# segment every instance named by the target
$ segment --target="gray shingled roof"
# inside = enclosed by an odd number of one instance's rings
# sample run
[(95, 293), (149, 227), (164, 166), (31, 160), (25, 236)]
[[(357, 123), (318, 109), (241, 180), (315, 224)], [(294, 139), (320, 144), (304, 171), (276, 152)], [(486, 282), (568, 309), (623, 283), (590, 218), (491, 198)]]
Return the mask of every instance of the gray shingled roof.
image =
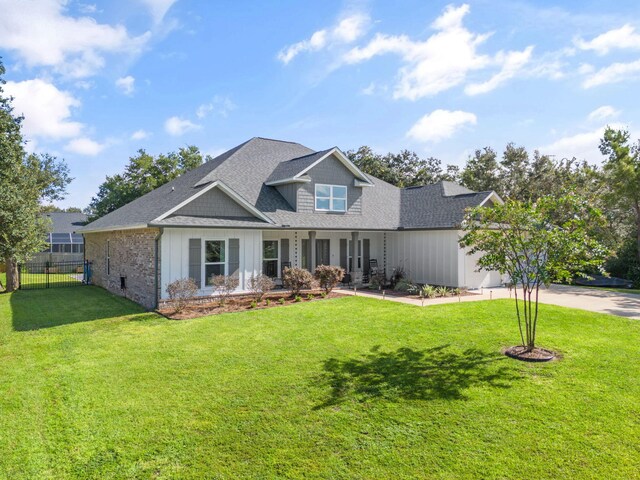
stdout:
[(50, 233), (72, 233), (87, 224), (88, 217), (84, 213), (68, 212), (52, 212), (43, 214), (42, 216), (51, 220), (51, 225), (49, 229)]
[[(264, 185), (268, 180), (290, 178), (306, 168), (330, 150), (316, 152), (300, 144), (256, 137), (224, 153), (212, 160), (86, 226), (84, 230), (114, 229), (144, 225), (167, 226), (270, 228), (394, 230), (401, 228), (454, 228), (460, 223), (466, 207), (480, 204), (491, 192), (474, 193), (452, 182), (444, 182), (420, 188), (400, 189), (374, 177), (368, 176), (374, 186), (362, 188), (362, 214), (296, 213), (275, 187)], [(249, 204), (253, 205), (274, 223), (268, 223), (259, 219), (235, 218), (212, 218), (173, 216), (160, 221), (155, 220), (169, 210), (184, 202), (214, 181), (221, 181)]]
[(284, 162), (279, 163), (275, 168), (271, 174), (265, 181), (265, 183), (269, 183), (289, 179), (297, 175), (303, 171), (332, 150), (333, 148), (316, 152)]
[[(439, 182), (435, 184), (419, 187), (411, 187), (402, 190), (401, 225), (404, 229), (436, 229), (455, 228), (460, 226), (467, 208), (479, 206), (492, 192), (474, 192), (452, 182)], [(456, 191), (464, 193), (451, 194)]]

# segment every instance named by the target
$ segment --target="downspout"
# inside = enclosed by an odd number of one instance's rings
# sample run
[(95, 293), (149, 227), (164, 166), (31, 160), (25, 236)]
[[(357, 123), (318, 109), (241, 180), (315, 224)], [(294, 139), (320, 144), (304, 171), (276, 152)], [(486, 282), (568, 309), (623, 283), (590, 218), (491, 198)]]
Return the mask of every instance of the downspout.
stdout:
[(157, 309), (159, 306), (160, 295), (159, 294), (159, 250), (160, 240), (164, 231), (162, 227), (160, 227), (158, 235), (154, 238), (154, 281), (155, 301), (155, 305), (154, 309)]

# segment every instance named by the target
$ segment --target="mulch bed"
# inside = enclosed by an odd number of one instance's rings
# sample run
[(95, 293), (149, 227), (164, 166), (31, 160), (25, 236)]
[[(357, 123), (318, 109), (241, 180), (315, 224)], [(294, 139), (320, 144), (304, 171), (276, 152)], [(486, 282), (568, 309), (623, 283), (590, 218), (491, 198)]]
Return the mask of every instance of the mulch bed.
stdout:
[[(170, 319), (179, 320), (195, 318), (212, 315), (226, 313), (280, 307), (297, 303), (303, 303), (341, 297), (341, 295), (333, 292), (323, 298), (320, 291), (304, 291), (300, 293), (301, 300), (297, 302), (293, 296), (287, 290), (265, 294), (263, 300), (254, 307), (250, 305), (255, 301), (253, 297), (245, 295), (239, 296), (233, 296), (221, 306), (215, 298), (211, 298), (210, 301), (205, 301), (201, 298), (197, 299), (199, 301), (188, 304), (182, 312), (176, 312), (174, 306), (168, 303), (161, 306), (156, 312)], [(266, 299), (270, 300), (267, 306)], [(285, 299), (282, 304), (280, 299)], [(312, 299), (308, 298), (311, 294)]]
[[(421, 298), (419, 294), (411, 294), (407, 292), (396, 291), (392, 289), (384, 289), (385, 296), (398, 297), (405, 297), (419, 299)], [(382, 296), (383, 289), (378, 290), (378, 289), (363, 288), (362, 291), (372, 294), (378, 294)], [(472, 293), (468, 291), (461, 291), (459, 296), (473, 296), (478, 294), (476, 293)], [(451, 294), (447, 297), (457, 297), (458, 295)], [(425, 297), (425, 300), (430, 300), (430, 299)], [(444, 298), (442, 297), (432, 297), (435, 298)]]
[(531, 350), (524, 346), (520, 345), (510, 347), (504, 350), (504, 354), (508, 357), (527, 362), (547, 362), (559, 358), (557, 354), (549, 350), (537, 347)]

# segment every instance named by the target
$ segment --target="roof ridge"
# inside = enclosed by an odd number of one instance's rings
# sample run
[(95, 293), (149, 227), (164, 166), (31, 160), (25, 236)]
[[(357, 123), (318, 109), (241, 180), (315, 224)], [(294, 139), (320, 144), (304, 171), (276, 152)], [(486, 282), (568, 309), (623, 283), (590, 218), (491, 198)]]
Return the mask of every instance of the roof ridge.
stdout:
[(253, 138), (248, 141), (255, 139), (259, 139), (269, 141), (284, 143), (292, 144), (296, 145), (305, 146), (298, 142), (288, 141), (277, 139), (265, 137), (255, 136), (257, 137), (251, 137)]

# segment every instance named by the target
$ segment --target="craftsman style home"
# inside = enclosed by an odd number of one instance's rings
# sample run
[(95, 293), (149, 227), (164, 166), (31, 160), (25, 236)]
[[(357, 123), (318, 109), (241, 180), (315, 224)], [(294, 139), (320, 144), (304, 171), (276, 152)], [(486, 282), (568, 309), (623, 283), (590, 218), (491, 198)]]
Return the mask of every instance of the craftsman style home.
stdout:
[(390, 276), (395, 268), (402, 268), (414, 282), (469, 288), (498, 285), (502, 279), (497, 272), (478, 272), (474, 258), (459, 247), (460, 226), (466, 208), (502, 201), (493, 191), (474, 192), (451, 182), (402, 189), (363, 173), (336, 147), (316, 152), (300, 144), (261, 138), (254, 138), (78, 230), (85, 238), (85, 256), (92, 264), (92, 282), (152, 309), (165, 296), (167, 285), (177, 279), (189, 277), (196, 281), (202, 295), (211, 294), (210, 279), (213, 275), (233, 275), (239, 278), (239, 292), (245, 289), (250, 275), (263, 273), (278, 279), (284, 267), (295, 266), (313, 270), (320, 264), (341, 265), (349, 274), (355, 284), (367, 283), (373, 267)]

